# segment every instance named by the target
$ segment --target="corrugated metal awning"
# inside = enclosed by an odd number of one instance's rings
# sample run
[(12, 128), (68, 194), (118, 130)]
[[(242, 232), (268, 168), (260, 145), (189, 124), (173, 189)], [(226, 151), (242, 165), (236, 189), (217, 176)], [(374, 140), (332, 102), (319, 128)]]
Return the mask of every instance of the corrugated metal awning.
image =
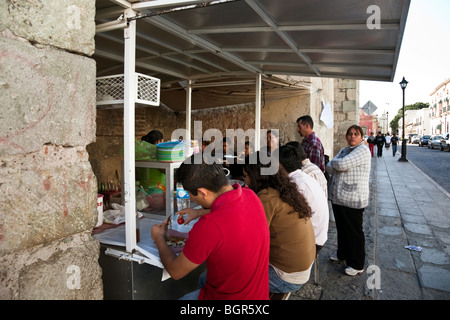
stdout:
[[(95, 57), (99, 76), (123, 73), (123, 29), (99, 32), (105, 24), (126, 23), (123, 14), (126, 9), (136, 10), (137, 28), (136, 57), (136, 71), (161, 79), (161, 101), (173, 110), (183, 110), (185, 97), (183, 82), (188, 79), (193, 81), (192, 109), (247, 102), (244, 97), (256, 87), (249, 82), (258, 73), (262, 74), (263, 85), (267, 90), (268, 97), (283, 93), (293, 95), (302, 93), (306, 90), (278, 79), (278, 75), (286, 75), (388, 81), (392, 81), (394, 76), (405, 26), (410, 0), (252, 0), (230, 1), (175, 1), (163, 0), (149, 1), (97, 0), (97, 28)], [(223, 101), (216, 99), (220, 93)]]

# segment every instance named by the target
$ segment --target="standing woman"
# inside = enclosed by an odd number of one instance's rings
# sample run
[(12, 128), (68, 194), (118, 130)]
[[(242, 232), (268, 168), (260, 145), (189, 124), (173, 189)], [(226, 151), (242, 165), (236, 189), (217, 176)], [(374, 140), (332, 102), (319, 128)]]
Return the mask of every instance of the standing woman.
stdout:
[(369, 179), (371, 164), (371, 154), (368, 148), (364, 144), (364, 134), (363, 130), (360, 126), (354, 125), (347, 130), (346, 137), (349, 146), (341, 149), (334, 159), (327, 164), (327, 170), (332, 176), (329, 188), (329, 197), (331, 201), (336, 224), (338, 246), (337, 255), (329, 257), (333, 260), (345, 260), (347, 265), (345, 273), (352, 276), (363, 272), (365, 259), (365, 238), (363, 230), (363, 213), (368, 204), (369, 198)]
[(291, 182), (287, 172), (280, 165), (278, 172), (272, 175), (261, 174), (261, 169), (270, 165), (263, 165), (259, 162), (259, 151), (257, 155), (258, 160), (257, 164), (250, 164), (247, 158), (243, 166), (244, 180), (247, 186), (257, 194), (263, 205), (268, 223), (270, 234), (269, 277), (269, 293), (287, 293), (299, 290), (303, 284), (309, 280), (311, 268), (314, 261), (316, 248), (314, 231), (311, 220), (311, 209), (303, 195), (299, 193), (295, 183)]

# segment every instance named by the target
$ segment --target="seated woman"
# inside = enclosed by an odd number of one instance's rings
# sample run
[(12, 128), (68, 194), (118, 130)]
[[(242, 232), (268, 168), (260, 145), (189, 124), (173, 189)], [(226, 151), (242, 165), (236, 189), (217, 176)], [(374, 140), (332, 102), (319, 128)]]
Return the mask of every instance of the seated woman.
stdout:
[(286, 171), (281, 166), (275, 175), (261, 175), (261, 168), (270, 166), (271, 164), (264, 165), (260, 162), (258, 153), (256, 164), (251, 164), (249, 158), (243, 168), (245, 184), (258, 195), (264, 207), (267, 220), (269, 225), (270, 235), (269, 278), (269, 292), (274, 293), (286, 293), (299, 290), (303, 284), (309, 280), (311, 268), (315, 257), (315, 237), (311, 219), (311, 210), (304, 196), (300, 194), (295, 183), (291, 182)]

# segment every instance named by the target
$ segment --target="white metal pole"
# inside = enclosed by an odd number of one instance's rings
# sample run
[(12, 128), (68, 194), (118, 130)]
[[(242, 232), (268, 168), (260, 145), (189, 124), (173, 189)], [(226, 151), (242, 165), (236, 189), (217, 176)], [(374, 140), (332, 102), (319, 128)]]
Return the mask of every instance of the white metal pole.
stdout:
[[(135, 59), (136, 37), (136, 20), (130, 20), (127, 28), (124, 29), (124, 120), (124, 189), (125, 195), (124, 199), (125, 203), (125, 216), (126, 252), (132, 252), (136, 247), (136, 223), (135, 176), (135, 101), (137, 81), (135, 73)], [(124, 14), (134, 14), (134, 11), (127, 9)]]
[(191, 135), (191, 114), (192, 94), (192, 80), (188, 80), (187, 82), (186, 89), (186, 128), (187, 134), (186, 141), (189, 145), (186, 147), (190, 147)]
[(255, 109), (255, 151), (259, 151), (260, 149), (260, 140), (261, 134), (260, 130), (261, 122), (261, 75), (259, 72), (256, 77), (256, 88)]

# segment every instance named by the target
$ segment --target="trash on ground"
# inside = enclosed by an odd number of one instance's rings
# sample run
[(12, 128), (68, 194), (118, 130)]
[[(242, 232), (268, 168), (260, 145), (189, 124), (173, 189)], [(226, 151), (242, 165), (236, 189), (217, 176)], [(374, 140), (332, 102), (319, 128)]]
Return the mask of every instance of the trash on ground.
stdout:
[(408, 246), (404, 246), (404, 248), (414, 251), (416, 251), (421, 252), (422, 250), (423, 249), (419, 246), (409, 245)]

